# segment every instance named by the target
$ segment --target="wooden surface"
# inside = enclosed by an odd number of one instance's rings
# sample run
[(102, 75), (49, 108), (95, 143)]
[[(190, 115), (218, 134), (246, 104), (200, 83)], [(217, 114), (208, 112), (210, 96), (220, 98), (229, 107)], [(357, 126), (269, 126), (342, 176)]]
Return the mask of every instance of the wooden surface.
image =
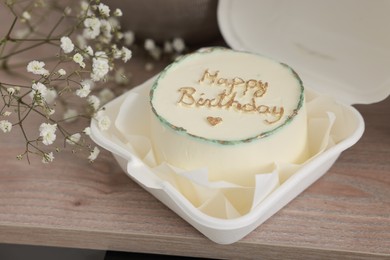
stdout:
[[(43, 165), (38, 159), (29, 164), (15, 160), (15, 156), (24, 151), (24, 144), (17, 131), (7, 135), (0, 133), (0, 243), (39, 245), (164, 254), (213, 258), (246, 259), (300, 259), (304, 257), (313, 259), (332, 258), (370, 259), (390, 257), (390, 97), (378, 104), (356, 106), (365, 119), (366, 129), (362, 139), (355, 145), (344, 152), (329, 172), (276, 214), (242, 240), (231, 245), (220, 245), (213, 243), (131, 180), (125, 175), (108, 152), (102, 151), (100, 158), (92, 165), (66, 150), (60, 153), (53, 164)], [(144, 62), (135, 58), (129, 66), (134, 74), (133, 84), (138, 84), (156, 73), (158, 69), (148, 72), (143, 69)]]
[[(45, 165), (34, 159), (31, 165), (16, 160), (15, 156), (24, 150), (24, 143), (19, 139), (16, 131), (10, 135), (0, 134), (0, 157), (2, 161), (0, 169), (0, 243), (28, 244), (154, 253), (215, 258), (250, 258), (261, 256), (299, 258), (304, 255), (321, 258), (329, 255), (368, 258), (390, 255), (390, 98), (377, 104), (356, 106), (365, 118), (366, 129), (362, 139), (353, 147), (345, 151), (326, 175), (315, 183), (284, 208), (245, 238), (234, 244), (225, 246), (214, 244), (127, 177), (117, 165), (110, 153), (103, 151), (99, 160), (91, 164), (67, 151), (62, 152), (52, 165)], [(140, 77), (149, 77), (153, 72), (141, 72)]]

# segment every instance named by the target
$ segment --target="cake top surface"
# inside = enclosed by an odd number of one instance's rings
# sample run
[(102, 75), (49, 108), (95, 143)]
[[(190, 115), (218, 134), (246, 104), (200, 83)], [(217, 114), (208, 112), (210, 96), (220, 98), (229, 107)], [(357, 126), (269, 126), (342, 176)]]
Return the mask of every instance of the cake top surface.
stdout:
[(150, 101), (153, 112), (163, 124), (175, 131), (189, 136), (208, 141), (224, 144), (234, 144), (242, 142), (248, 142), (269, 136), (289, 123), (297, 114), (302, 106), (304, 98), (304, 89), (301, 81), (296, 73), (286, 65), (265, 57), (255, 54), (235, 51), (223, 48), (209, 48), (204, 50), (185, 55), (164, 69), (154, 83), (150, 92)]

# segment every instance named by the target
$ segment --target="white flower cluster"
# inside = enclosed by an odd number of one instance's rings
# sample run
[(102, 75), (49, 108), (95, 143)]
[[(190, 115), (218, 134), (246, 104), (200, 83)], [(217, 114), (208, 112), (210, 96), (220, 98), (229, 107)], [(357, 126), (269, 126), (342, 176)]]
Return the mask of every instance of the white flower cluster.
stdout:
[[(149, 38), (144, 40), (144, 49), (148, 52), (150, 56), (156, 60), (159, 60), (164, 53), (172, 55), (173, 60), (174, 59), (178, 56), (179, 56), (185, 51), (186, 47), (185, 43), (183, 39), (179, 37), (175, 38), (171, 41), (165, 41), (163, 46), (161, 47), (156, 44), (154, 40)], [(153, 68), (153, 64), (149, 63), (147, 63), (146, 70), (150, 70)]]
[[(52, 151), (45, 150), (55, 143), (58, 135), (64, 137), (64, 145), (72, 145), (72, 153), (86, 148), (89, 153), (88, 161), (94, 161), (101, 151), (96, 147), (92, 147), (81, 137), (90, 135), (90, 131), (88, 127), (81, 131), (69, 133), (65, 128), (65, 124), (82, 117), (97, 120), (98, 126), (101, 130), (108, 130), (111, 125), (111, 120), (104, 112), (104, 104), (114, 98), (115, 94), (111, 89), (98, 85), (98, 82), (105, 82), (112, 79), (119, 84), (126, 84), (130, 75), (121, 68), (117, 68), (116, 62), (125, 63), (131, 59), (133, 54), (130, 47), (135, 41), (134, 33), (130, 31), (122, 31), (118, 18), (124, 15), (121, 9), (112, 9), (101, 1), (89, 0), (81, 0), (79, 10), (66, 6), (61, 13), (63, 20), (68, 19), (76, 21), (75, 25), (70, 25), (67, 31), (59, 28), (67, 34), (56, 36), (58, 23), (48, 34), (47, 38), (43, 37), (45, 32), (31, 30), (32, 26), (38, 25), (33, 15), (39, 13), (38, 6), (44, 8), (51, 8), (43, 3), (38, 3), (31, 8), (15, 9), (22, 24), (21, 29), (11, 34), (19, 40), (32, 40), (37, 41), (42, 38), (42, 43), (57, 44), (59, 63), (38, 60), (31, 60), (26, 67), (28, 73), (33, 79), (27, 84), (19, 86), (13, 84), (1, 86), (1, 93), (11, 104), (18, 109), (19, 120), (24, 120), (30, 112), (42, 116), (44, 122), (40, 122), (38, 134), (30, 140), (31, 134), (26, 134), (26, 151), (16, 157), (21, 160), (28, 153), (40, 154), (43, 163), (51, 163), (54, 159), (54, 153), (59, 151), (58, 146)], [(4, 106), (0, 115), (0, 131), (4, 133), (10, 133), (13, 127), (20, 127), (24, 131), (22, 122), (11, 122), (16, 117), (4, 118), (11, 114)], [(88, 106), (84, 109), (71, 107), (76, 99)], [(145, 45), (154, 53), (157, 48), (152, 40)], [(61, 118), (54, 114), (56, 109), (64, 112)]]
[(49, 74), (49, 71), (44, 68), (45, 64), (44, 62), (34, 60), (34, 61), (29, 62), (27, 66), (27, 71), (37, 75), (41, 75), (46, 76)]
[(12, 124), (7, 120), (1, 120), (0, 123), (0, 130), (1, 130), (5, 133), (7, 133), (11, 132), (12, 128)]
[(56, 138), (56, 134), (55, 133), (57, 129), (57, 124), (42, 123), (39, 128), (40, 134), (39, 134), (42, 139), (42, 143), (46, 145), (52, 145)]
[[(124, 15), (119, 8), (112, 12), (108, 6), (102, 3), (95, 5), (91, 5), (85, 1), (81, 1), (82, 14), (87, 15), (82, 24), (83, 28), (82, 34), (77, 36), (75, 44), (68, 36), (62, 37), (60, 47), (65, 55), (73, 55), (68, 58), (87, 71), (90, 71), (89, 78), (82, 80), (79, 86), (74, 93), (81, 98), (86, 98), (87, 102), (94, 114), (94, 118), (98, 121), (98, 125), (101, 130), (105, 130), (109, 129), (111, 122), (108, 116), (99, 111), (101, 105), (115, 97), (114, 93), (108, 89), (103, 89), (98, 95), (90, 95), (94, 87), (94, 83), (105, 79), (109, 72), (113, 70), (113, 61), (119, 59), (126, 63), (132, 58), (132, 51), (127, 47), (123, 46), (119, 48), (114, 44), (110, 43), (113, 38), (122, 39), (126, 46), (130, 46), (134, 41), (134, 34), (130, 31), (124, 33), (120, 33), (119, 24), (115, 18)], [(37, 90), (33, 88), (32, 96), (37, 100), (47, 98), (47, 90), (43, 85), (36, 83), (39, 88)], [(67, 109), (64, 115), (64, 121), (69, 122), (77, 119), (77, 111), (73, 109)], [(80, 133), (76, 133), (67, 137), (65, 141), (69, 144), (77, 144), (81, 138)], [(92, 162), (100, 152), (96, 146), (91, 152), (89, 159)], [(54, 133), (46, 131), (46, 135), (42, 136), (45, 142), (49, 142)], [(59, 69), (56, 73), (60, 76), (64, 76), (68, 73), (63, 69)], [(94, 41), (99, 43), (95, 51), (93, 46), (88, 44), (89, 41)], [(91, 61), (91, 67), (88, 69), (87, 60)], [(88, 135), (89, 130), (85, 129), (84, 133)], [(107, 48), (102, 48), (102, 46), (110, 46)], [(111, 12), (114, 17), (109, 17)], [(41, 65), (42, 69), (45, 64)], [(50, 157), (49, 155), (45, 160)]]

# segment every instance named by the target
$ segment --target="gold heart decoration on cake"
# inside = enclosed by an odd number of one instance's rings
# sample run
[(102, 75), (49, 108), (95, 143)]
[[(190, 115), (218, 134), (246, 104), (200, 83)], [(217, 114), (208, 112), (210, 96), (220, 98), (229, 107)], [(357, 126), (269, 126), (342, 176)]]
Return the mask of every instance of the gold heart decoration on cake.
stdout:
[(223, 121), (221, 117), (213, 117), (209, 116), (208, 115), (207, 120), (212, 126), (214, 126), (222, 122)]

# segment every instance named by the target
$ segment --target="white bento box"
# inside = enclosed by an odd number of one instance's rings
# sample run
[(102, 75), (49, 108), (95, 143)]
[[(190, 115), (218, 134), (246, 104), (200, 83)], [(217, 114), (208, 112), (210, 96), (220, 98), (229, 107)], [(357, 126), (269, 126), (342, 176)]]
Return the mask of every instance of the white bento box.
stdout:
[[(306, 87), (316, 90), (313, 95), (331, 95), (341, 106), (348, 122), (349, 133), (332, 146), (326, 149), (306, 163), (266, 196), (246, 214), (233, 218), (224, 219), (206, 214), (198, 209), (169, 182), (162, 179), (152, 171), (148, 164), (132, 149), (128, 149), (115, 134), (116, 128), (111, 131), (100, 131), (95, 121), (91, 121), (91, 137), (99, 145), (112, 153), (126, 174), (132, 179), (212, 241), (221, 244), (231, 244), (243, 238), (292, 200), (325, 173), (335, 162), (340, 154), (358, 141), (364, 132), (364, 122), (359, 112), (351, 104), (379, 102), (390, 94), (390, 25), (390, 19), (387, 13), (390, 8), (389, 1), (357, 1), (353, 0), (335, 1), (313, 1), (309, 0), (291, 1), (253, 1), (221, 0), (218, 7), (218, 21), (224, 38), (231, 48), (263, 54), (289, 65), (297, 71)], [(155, 77), (105, 105), (105, 112), (114, 124), (123, 105), (132, 112), (128, 112), (128, 119), (138, 132), (146, 131), (145, 117), (137, 116), (143, 113), (148, 103), (148, 93)], [(137, 143), (142, 146), (143, 141), (137, 139)]]

